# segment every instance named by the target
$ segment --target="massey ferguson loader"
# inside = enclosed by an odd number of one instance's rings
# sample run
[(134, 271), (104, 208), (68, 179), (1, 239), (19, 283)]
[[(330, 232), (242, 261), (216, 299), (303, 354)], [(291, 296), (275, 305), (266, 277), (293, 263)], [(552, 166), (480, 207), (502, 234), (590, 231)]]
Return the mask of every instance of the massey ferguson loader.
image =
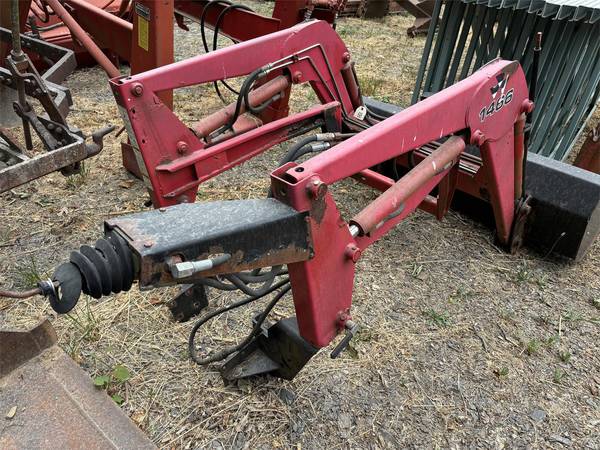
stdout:
[[(129, 290), (135, 281), (142, 290), (183, 284), (182, 292), (173, 302), (172, 310), (179, 321), (191, 318), (207, 305), (206, 288), (246, 293), (246, 298), (205, 315), (194, 326), (188, 343), (191, 359), (202, 365), (224, 360), (220, 370), (226, 380), (266, 373), (291, 380), (320, 348), (329, 346), (339, 333), (346, 333), (330, 354), (338, 357), (360, 326), (352, 317), (352, 293), (356, 264), (368, 247), (419, 208), (442, 219), (452, 205), (467, 204), (493, 223), (498, 244), (510, 252), (530, 243), (575, 259), (582, 258), (598, 232), (600, 187), (598, 176), (563, 164), (526, 156), (527, 116), (534, 110), (523, 71), (517, 62), (495, 59), (470, 76), (404, 110), (363, 98), (348, 49), (328, 23), (312, 20), (281, 31), (143, 73), (111, 80), (111, 85), (145, 183), (157, 209), (108, 219), (104, 224), (105, 236), (72, 252), (49, 279), (27, 293), (0, 291), (0, 296), (21, 297), (44, 294), (56, 312), (65, 314), (75, 307), (82, 293), (97, 298)], [(206, 180), (274, 146), (303, 135), (287, 152), (279, 166), (270, 175), (271, 189), (262, 199), (195, 203), (196, 194)], [(162, 91), (244, 77), (235, 102), (193, 124), (184, 124), (158, 96)], [(206, 354), (194, 341), (202, 325), (221, 313), (271, 295), (271, 301), (254, 319), (248, 336), (235, 346)], [(330, 188), (335, 183), (349, 177), (382, 193), (351, 218), (342, 217)], [(291, 90), (308, 83), (320, 102), (306, 110), (290, 115), (287, 101)], [(287, 293), (294, 300), (295, 316), (270, 324), (267, 316)]]

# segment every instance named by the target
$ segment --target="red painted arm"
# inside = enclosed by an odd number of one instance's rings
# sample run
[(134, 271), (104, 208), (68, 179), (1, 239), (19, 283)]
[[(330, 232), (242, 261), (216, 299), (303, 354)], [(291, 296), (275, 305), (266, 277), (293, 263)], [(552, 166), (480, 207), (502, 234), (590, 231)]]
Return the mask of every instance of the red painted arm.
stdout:
[[(288, 29), (136, 75), (111, 80), (112, 89), (127, 127), (137, 160), (155, 206), (165, 206), (185, 201), (194, 201), (198, 185), (203, 181), (289, 138), (294, 133), (306, 132), (312, 124), (322, 122), (327, 114), (340, 128), (341, 114), (352, 114), (353, 106), (341, 70), (348, 66), (349, 56), (345, 45), (327, 22), (311, 21)], [(277, 68), (270, 76), (284, 75), (293, 84), (309, 82), (323, 105), (314, 110), (287, 117), (287, 108), (274, 115), (276, 120), (210, 147), (184, 124), (156, 95), (161, 91), (201, 84), (233, 77), (244, 76), (268, 64)]]
[[(327, 345), (344, 325), (351, 303), (355, 264), (363, 250), (421, 205), (428, 210), (445, 212), (455, 189), (459, 158), (464, 148), (464, 138), (480, 145), (484, 181), (480, 188), (487, 191), (494, 209), (498, 235), (501, 242), (507, 243), (513, 220), (515, 204), (515, 168), (523, 162), (514, 157), (519, 147), (514, 129), (523, 112), (532, 107), (523, 71), (518, 64), (500, 60), (489, 64), (465, 80), (403, 111), (299, 165), (290, 163), (272, 173), (272, 189), (276, 198), (302, 212), (309, 212), (314, 257), (310, 260), (288, 265), (301, 335), (318, 347)], [(451, 138), (396, 183), (390, 180), (389, 189), (348, 223), (343, 220), (331, 195), (327, 191), (327, 185), (361, 172), (366, 177), (369, 168), (452, 133), (462, 136)], [(440, 189), (437, 200), (429, 195), (437, 185)], [(385, 177), (380, 177), (379, 184), (386, 184)]]

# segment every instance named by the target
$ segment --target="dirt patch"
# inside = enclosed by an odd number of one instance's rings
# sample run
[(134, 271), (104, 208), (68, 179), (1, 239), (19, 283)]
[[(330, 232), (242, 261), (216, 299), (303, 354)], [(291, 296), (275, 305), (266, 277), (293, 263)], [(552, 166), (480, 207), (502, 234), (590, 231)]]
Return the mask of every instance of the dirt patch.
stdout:
[[(92, 377), (109, 373), (118, 365), (126, 366), (132, 377), (110, 389), (124, 398), (123, 408), (157, 445), (166, 448), (426, 448), (467, 447), (508, 448), (600, 448), (600, 243), (596, 243), (583, 263), (571, 265), (526, 252), (511, 257), (493, 246), (493, 232), (453, 212), (442, 223), (423, 213), (416, 213), (367, 251), (358, 263), (353, 302), (354, 317), (364, 327), (348, 352), (336, 360), (329, 359), (329, 349), (323, 349), (292, 382), (263, 378), (224, 386), (215, 368), (196, 367), (187, 357), (187, 338), (193, 323), (175, 324), (163, 303), (173, 296), (173, 288), (143, 293), (135, 290), (98, 301), (85, 297), (72, 315), (57, 317), (38, 299), (17, 302), (0, 300), (0, 327), (22, 327), (49, 316), (58, 332), (61, 345)], [(119, 139), (110, 136), (103, 154), (87, 162), (84, 175), (67, 180), (56, 173), (0, 196), (0, 285), (22, 288), (48, 273), (78, 245), (94, 242), (101, 234), (103, 219), (142, 208), (147, 196), (142, 184), (122, 169)], [(425, 38), (409, 39), (403, 34), (413, 19), (394, 15), (381, 21), (342, 20), (337, 28), (356, 59), (358, 74), (367, 94), (407, 106)], [(79, 71), (68, 79), (76, 103), (69, 120), (89, 133), (110, 122), (120, 123), (103, 71), (93, 69)], [(262, 198), (268, 185), (268, 172), (275, 167), (284, 149), (277, 148), (202, 185), (198, 200)], [(207, 325), (200, 339), (205, 346), (231, 345), (246, 334), (256, 306), (228, 314)], [(191, 89), (176, 93), (177, 112), (189, 120), (218, 108), (219, 99), (208, 89)], [(344, 210), (353, 210), (374, 198), (374, 193), (349, 181), (334, 186), (333, 193)], [(200, 46), (198, 29), (189, 33), (177, 32), (178, 58), (192, 55)], [(235, 297), (210, 290), (211, 309), (229, 303)], [(292, 313), (289, 297), (276, 311), (280, 317)], [(295, 99), (308, 104), (310, 98), (300, 93)]]

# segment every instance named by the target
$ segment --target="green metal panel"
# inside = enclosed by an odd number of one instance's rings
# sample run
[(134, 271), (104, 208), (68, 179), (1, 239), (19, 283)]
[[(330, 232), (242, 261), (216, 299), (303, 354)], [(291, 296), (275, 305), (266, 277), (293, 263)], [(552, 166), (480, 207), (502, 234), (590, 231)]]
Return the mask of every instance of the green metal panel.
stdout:
[(450, 1), (437, 0), (434, 13), (413, 96), (413, 103), (468, 76), (483, 65), (498, 57), (520, 61), (528, 79), (532, 78), (533, 40), (536, 32), (543, 32), (543, 42), (540, 60), (532, 131), (529, 150), (556, 159), (565, 159), (584, 126), (586, 120), (597, 106), (600, 94), (600, 0), (472, 0)]

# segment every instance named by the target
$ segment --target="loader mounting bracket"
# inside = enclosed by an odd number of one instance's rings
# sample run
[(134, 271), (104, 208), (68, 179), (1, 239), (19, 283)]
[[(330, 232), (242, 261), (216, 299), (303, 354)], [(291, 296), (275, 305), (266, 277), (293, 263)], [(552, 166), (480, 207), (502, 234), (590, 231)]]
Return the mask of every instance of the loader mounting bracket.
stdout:
[(221, 368), (221, 374), (225, 381), (231, 381), (252, 376), (267, 374), (288, 380), (293, 379), (296, 375), (317, 352), (319, 349), (300, 336), (297, 322), (295, 316), (278, 321), (274, 324), (263, 324), (260, 334), (256, 336), (250, 344), (240, 351), (234, 354)]

